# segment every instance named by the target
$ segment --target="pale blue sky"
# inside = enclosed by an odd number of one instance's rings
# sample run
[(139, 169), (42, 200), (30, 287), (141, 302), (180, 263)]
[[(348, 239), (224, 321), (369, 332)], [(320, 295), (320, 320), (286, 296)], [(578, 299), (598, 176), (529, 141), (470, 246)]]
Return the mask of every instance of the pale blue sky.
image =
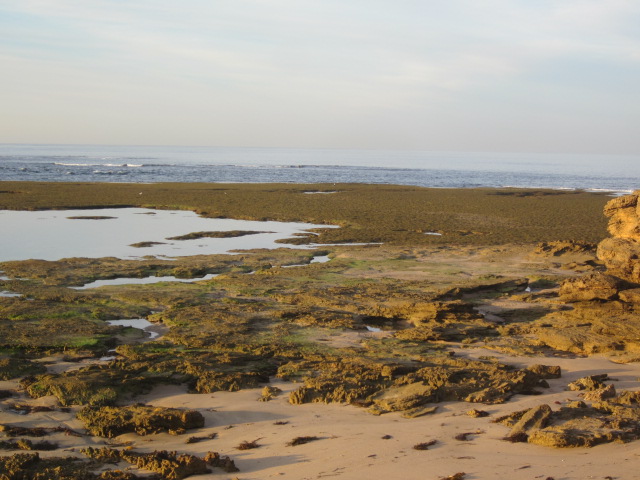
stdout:
[(601, 153), (640, 153), (640, 3), (636, 0), (439, 0), (310, 0), (182, 0), (0, 0), (0, 143), (76, 143), (427, 149), (433, 150)]

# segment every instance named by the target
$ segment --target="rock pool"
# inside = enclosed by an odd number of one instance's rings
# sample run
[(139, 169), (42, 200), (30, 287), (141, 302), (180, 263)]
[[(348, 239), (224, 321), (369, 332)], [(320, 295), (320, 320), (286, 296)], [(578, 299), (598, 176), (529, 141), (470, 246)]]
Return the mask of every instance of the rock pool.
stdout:
[[(136, 258), (148, 255), (170, 257), (227, 253), (233, 250), (283, 247), (277, 241), (309, 230), (329, 226), (300, 223), (268, 222), (204, 218), (191, 211), (154, 210), (139, 208), (109, 208), (105, 209), (29, 211), (0, 211), (0, 244), (4, 246), (0, 252), (0, 261), (33, 259), (54, 260), (72, 257), (103, 257)], [(198, 238), (191, 240), (168, 240), (168, 238), (202, 231), (213, 232), (248, 231), (253, 234), (223, 238)], [(151, 246), (136, 248), (131, 245), (147, 242)]]

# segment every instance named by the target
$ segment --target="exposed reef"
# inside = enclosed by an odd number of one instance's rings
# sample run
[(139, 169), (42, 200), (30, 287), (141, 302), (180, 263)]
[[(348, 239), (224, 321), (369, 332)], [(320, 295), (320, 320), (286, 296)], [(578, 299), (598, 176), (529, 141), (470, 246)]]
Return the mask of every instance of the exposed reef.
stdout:
[[(326, 243), (380, 242), (402, 245), (501, 244), (522, 242), (531, 243), (571, 239), (582, 242), (598, 243), (605, 236), (605, 220), (600, 213), (608, 198), (605, 194), (568, 191), (514, 189), (440, 189), (387, 185), (314, 185), (312, 189), (337, 191), (330, 195), (308, 195), (309, 185), (287, 184), (135, 184), (0, 182), (0, 209), (58, 209), (114, 207), (143, 207), (165, 209), (191, 209), (206, 217), (303, 222), (338, 225), (342, 228), (324, 228), (291, 241), (297, 243)], [(443, 235), (425, 235), (429, 232), (437, 232)]]

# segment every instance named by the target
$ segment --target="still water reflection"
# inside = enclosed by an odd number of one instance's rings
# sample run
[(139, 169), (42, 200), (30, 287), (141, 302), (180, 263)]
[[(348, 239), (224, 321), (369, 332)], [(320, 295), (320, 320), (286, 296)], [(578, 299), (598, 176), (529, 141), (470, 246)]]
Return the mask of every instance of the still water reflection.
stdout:
[[(0, 211), (0, 261), (33, 259), (54, 260), (72, 257), (88, 257), (92, 258), (110, 256), (121, 258), (136, 258), (147, 255), (172, 257), (205, 254), (220, 254), (235, 250), (262, 248), (278, 248), (288, 245), (278, 244), (276, 240), (287, 238), (310, 229), (331, 226), (300, 223), (267, 222), (203, 218), (191, 211), (154, 210), (137, 208), (50, 211)], [(166, 240), (169, 238), (204, 231), (228, 231), (233, 230), (266, 232), (230, 238), (202, 238), (190, 240)], [(137, 248), (130, 245), (142, 242), (158, 242), (149, 247)]]

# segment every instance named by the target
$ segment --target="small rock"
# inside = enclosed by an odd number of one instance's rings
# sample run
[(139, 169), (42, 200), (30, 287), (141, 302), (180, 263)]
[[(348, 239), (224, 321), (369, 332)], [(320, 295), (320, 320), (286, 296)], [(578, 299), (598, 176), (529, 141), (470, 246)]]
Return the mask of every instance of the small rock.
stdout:
[(544, 428), (547, 424), (552, 413), (551, 408), (546, 404), (542, 404), (527, 411), (513, 427), (508, 437), (521, 436), (523, 432), (526, 434), (531, 430)]
[(403, 412), (401, 415), (404, 418), (415, 418), (430, 414), (432, 414), (436, 412), (438, 408), (437, 406), (432, 406), (430, 407), (417, 407)]
[(530, 366), (525, 369), (532, 372), (542, 379), (555, 379), (561, 377), (561, 366), (552, 366), (539, 364), (535, 364)]
[(609, 379), (607, 374), (602, 374), (600, 375), (593, 375), (581, 378), (575, 381), (568, 384), (568, 389), (574, 391), (580, 391), (584, 390), (591, 391), (597, 390), (605, 387), (604, 381)]
[(612, 398), (616, 396), (616, 392), (615, 388), (612, 384), (606, 385), (606, 387), (591, 391), (585, 393), (583, 397), (585, 401), (601, 401), (607, 398)]
[(459, 472), (452, 475), (445, 477), (444, 477), (439, 480), (462, 480), (465, 478), (466, 474), (467, 473), (461, 472)]
[(486, 417), (490, 415), (488, 412), (482, 410), (474, 409), (473, 409), (466, 412), (467, 415), (475, 418), (479, 418)]

